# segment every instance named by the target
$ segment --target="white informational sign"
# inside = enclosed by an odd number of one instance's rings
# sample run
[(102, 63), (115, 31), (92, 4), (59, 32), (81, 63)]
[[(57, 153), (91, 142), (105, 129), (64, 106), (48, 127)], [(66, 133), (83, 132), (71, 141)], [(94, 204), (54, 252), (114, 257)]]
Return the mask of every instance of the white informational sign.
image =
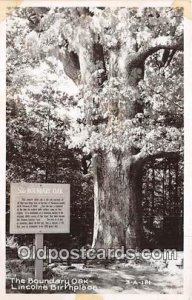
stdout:
[(70, 233), (70, 184), (55, 184), (33, 183), (11, 183), (10, 212), (10, 234), (26, 234), (49, 233)]

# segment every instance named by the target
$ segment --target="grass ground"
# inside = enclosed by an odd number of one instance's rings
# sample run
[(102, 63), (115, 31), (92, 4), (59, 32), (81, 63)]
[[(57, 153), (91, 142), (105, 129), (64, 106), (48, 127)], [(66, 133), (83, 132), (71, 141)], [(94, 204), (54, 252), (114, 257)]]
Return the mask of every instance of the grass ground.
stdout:
[[(19, 290), (16, 285), (11, 284), (11, 279), (16, 277), (27, 281), (30, 278), (34, 278), (34, 261), (25, 261), (11, 258), (13, 259), (7, 259), (7, 279), (6, 281), (7, 293), (117, 293), (138, 294), (142, 293), (171, 294), (181, 294), (183, 291), (183, 269), (174, 263), (166, 265), (161, 262), (140, 263), (113, 262), (107, 264), (103, 263), (90, 263), (86, 266), (83, 264), (78, 263), (67, 266), (63, 263), (56, 262), (48, 265), (49, 264), (44, 263), (44, 274), (42, 278), (52, 280), (67, 280), (73, 286), (75, 286), (74, 282), (85, 282), (84, 286), (84, 290), (76, 290), (66, 287), (62, 290), (52, 290), (50, 284), (47, 284), (47, 291), (31, 290)], [(91, 290), (87, 290), (88, 286), (93, 288)], [(57, 284), (58, 288), (61, 284)], [(183, 255), (180, 252), (180, 257)]]

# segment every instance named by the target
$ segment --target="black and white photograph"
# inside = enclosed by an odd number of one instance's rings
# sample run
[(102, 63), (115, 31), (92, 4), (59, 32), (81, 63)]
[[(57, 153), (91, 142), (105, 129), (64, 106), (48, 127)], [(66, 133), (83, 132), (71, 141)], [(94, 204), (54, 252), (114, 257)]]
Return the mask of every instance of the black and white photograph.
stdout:
[(185, 261), (184, 250), (184, 12), (183, 7), (166, 6), (149, 6), (135, 7), (119, 6), (117, 0), (115, 5), (91, 6), (26, 6), (7, 9), (6, 24), (6, 278), (6, 293), (13, 294), (183, 294)]

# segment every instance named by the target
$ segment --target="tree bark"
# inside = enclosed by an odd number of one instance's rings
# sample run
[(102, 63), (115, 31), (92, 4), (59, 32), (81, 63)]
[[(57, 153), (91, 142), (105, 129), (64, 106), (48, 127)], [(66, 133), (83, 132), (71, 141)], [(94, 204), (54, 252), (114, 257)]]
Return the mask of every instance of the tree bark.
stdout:
[(141, 165), (138, 161), (134, 161), (133, 156), (129, 155), (125, 155), (125, 153), (112, 153), (114, 152), (106, 153), (100, 151), (97, 156), (93, 158), (94, 172), (94, 183), (95, 205), (94, 225), (93, 244), (92, 246), (96, 248), (119, 248), (123, 246), (126, 248), (142, 248), (142, 221), (141, 202), (142, 178)]

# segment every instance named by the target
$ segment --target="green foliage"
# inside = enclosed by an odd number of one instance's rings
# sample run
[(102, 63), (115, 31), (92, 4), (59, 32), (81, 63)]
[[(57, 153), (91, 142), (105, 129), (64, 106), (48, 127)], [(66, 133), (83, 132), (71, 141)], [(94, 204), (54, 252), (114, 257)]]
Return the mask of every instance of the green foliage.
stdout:
[[(14, 98), (9, 90), (7, 101), (7, 211), (8, 215), (7, 220), (7, 231), (9, 224), (9, 182), (34, 182), (69, 183), (71, 186), (71, 234), (66, 246), (68, 247), (74, 243), (81, 245), (91, 242), (93, 221), (93, 187), (91, 175), (83, 175), (82, 164), (81, 165), (82, 155), (81, 151), (70, 150), (66, 145), (66, 140), (67, 136), (66, 132), (69, 126), (69, 120), (67, 116), (63, 115), (60, 105), (64, 102), (70, 101), (70, 97), (53, 90), (52, 88), (46, 87), (41, 94), (30, 92), (26, 95), (30, 101), (25, 104), (18, 97)], [(50, 236), (46, 238), (50, 243), (57, 243), (57, 246), (63, 246), (63, 240), (60, 235)], [(19, 243), (23, 243), (23, 239), (30, 241), (32, 237), (26, 238), (25, 236), (19, 238)]]
[[(148, 57), (145, 62), (145, 70), (144, 77), (139, 83), (137, 90), (127, 84), (125, 79), (121, 74), (122, 65), (126, 65), (126, 48), (134, 52), (146, 47), (150, 40), (161, 37), (180, 37), (182, 33), (182, 9), (160, 8), (129, 9), (125, 8), (106, 8), (102, 10), (97, 8), (53, 8), (41, 12), (36, 9), (30, 10), (26, 8), (25, 15), (35, 15), (42, 18), (38, 22), (39, 32), (29, 29), (25, 29), (21, 36), (15, 35), (15, 29), (18, 33), (22, 26), (26, 28), (27, 21), (23, 18), (11, 16), (8, 22), (8, 44), (10, 51), (8, 58), (8, 63), (13, 61), (10, 44), (11, 42), (17, 45), (18, 51), (22, 48), (24, 54), (30, 56), (31, 66), (39, 67), (42, 72), (45, 63), (51, 67), (47, 70), (47, 80), (51, 82), (51, 74), (59, 79), (62, 69), (60, 62), (66, 57), (65, 50), (74, 52), (78, 55), (81, 67), (81, 74), (83, 78), (83, 68), (90, 71), (90, 77), (87, 85), (79, 86), (79, 94), (76, 101), (81, 110), (81, 122), (77, 122), (70, 129), (71, 140), (70, 147), (84, 147), (85, 152), (96, 151), (100, 148), (109, 151), (115, 148), (123, 151), (129, 147), (134, 147), (138, 149), (143, 149), (147, 152), (152, 153), (157, 149), (165, 151), (180, 150), (182, 146), (183, 108), (183, 56), (178, 50), (168, 65), (162, 65), (163, 50), (158, 51)], [(92, 45), (98, 41), (103, 45), (105, 65), (108, 74), (108, 78), (101, 89), (93, 85), (99, 73), (103, 71), (99, 64), (94, 67), (88, 57)], [(85, 46), (87, 53), (87, 66), (82, 66), (80, 43)], [(35, 75), (30, 72), (34, 69), (29, 68), (26, 75), (30, 85), (34, 85)], [(15, 74), (19, 82), (21, 82), (21, 71), (26, 81), (25, 73), (22, 68), (19, 72), (9, 72)], [(112, 56), (114, 56), (113, 76), (109, 76)], [(129, 113), (137, 106), (135, 114)], [(18, 9), (17, 14), (21, 13), (22, 9)], [(17, 24), (13, 32), (13, 26), (16, 22)], [(81, 35), (81, 41), (78, 40)]]

